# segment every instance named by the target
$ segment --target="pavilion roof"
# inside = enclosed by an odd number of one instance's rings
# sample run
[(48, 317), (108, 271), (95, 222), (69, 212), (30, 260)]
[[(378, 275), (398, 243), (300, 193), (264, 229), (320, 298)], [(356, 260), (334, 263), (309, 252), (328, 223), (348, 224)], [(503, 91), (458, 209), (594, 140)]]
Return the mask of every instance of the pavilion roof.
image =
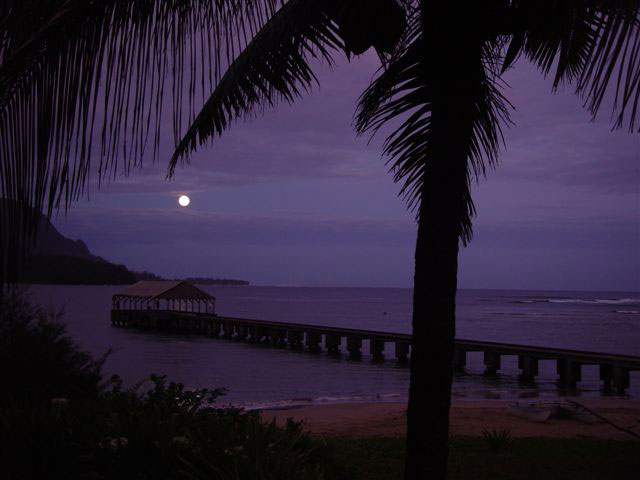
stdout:
[(125, 297), (147, 299), (188, 299), (192, 300), (196, 299), (200, 300), (205, 299), (214, 299), (215, 297), (185, 281), (139, 281), (120, 292), (114, 295), (114, 297)]

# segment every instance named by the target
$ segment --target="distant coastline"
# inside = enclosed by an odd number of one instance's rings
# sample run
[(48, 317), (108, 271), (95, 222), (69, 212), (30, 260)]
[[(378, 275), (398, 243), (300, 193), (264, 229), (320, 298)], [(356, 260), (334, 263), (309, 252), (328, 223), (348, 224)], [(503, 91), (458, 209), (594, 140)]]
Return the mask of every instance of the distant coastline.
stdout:
[(224, 285), (245, 286), (250, 284), (250, 282), (245, 280), (237, 279), (222, 278), (200, 277), (174, 278), (165, 278), (150, 272), (145, 271), (141, 272), (131, 272), (134, 276), (136, 281), (144, 280), (145, 281), (160, 281), (173, 280), (186, 281), (193, 284), (206, 285)]
[(236, 279), (218, 278), (196, 277), (191, 277), (183, 279), (190, 283), (202, 285), (226, 285), (243, 286), (247, 286), (251, 283), (249, 281)]

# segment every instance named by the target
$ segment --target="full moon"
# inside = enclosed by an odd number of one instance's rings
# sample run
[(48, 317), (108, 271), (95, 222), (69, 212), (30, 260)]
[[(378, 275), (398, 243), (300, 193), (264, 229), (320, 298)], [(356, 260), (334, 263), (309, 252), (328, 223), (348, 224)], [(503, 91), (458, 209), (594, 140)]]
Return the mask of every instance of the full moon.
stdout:
[(190, 198), (186, 195), (181, 195), (178, 200), (179, 205), (183, 207), (187, 207), (190, 203)]

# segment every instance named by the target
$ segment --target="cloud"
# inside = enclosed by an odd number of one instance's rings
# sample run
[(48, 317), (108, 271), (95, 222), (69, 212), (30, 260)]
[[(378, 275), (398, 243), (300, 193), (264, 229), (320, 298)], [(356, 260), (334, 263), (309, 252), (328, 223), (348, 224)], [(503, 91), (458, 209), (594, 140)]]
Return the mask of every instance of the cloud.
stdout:
[(498, 248), (505, 246), (523, 249), (560, 249), (589, 251), (600, 250), (615, 250), (627, 252), (630, 256), (629, 261), (636, 262), (636, 267), (640, 269), (638, 246), (640, 242), (640, 226), (624, 217), (561, 218), (541, 218), (534, 220), (529, 218), (504, 222), (495, 222), (481, 223), (476, 226), (473, 246), (478, 249), (487, 248)]
[[(176, 208), (170, 209), (144, 208), (104, 208), (74, 209), (67, 218), (54, 222), (65, 235), (85, 240), (93, 252), (140, 270), (146, 269), (169, 276), (194, 275), (216, 275), (242, 277), (261, 284), (404, 286), (411, 286), (413, 248), (415, 240), (415, 226), (409, 219), (343, 218), (300, 212), (279, 212), (268, 214), (206, 212)], [(463, 249), (460, 264), (460, 287), (487, 288), (505, 288), (605, 289), (638, 290), (640, 277), (640, 227), (625, 215), (597, 216), (569, 208), (556, 218), (549, 218), (541, 211), (525, 217), (477, 222), (474, 240), (469, 248)]]
[(139, 245), (168, 245), (196, 243), (203, 243), (212, 247), (269, 245), (286, 246), (303, 246), (310, 250), (319, 246), (360, 245), (393, 246), (411, 245), (415, 227), (409, 222), (400, 220), (356, 219), (349, 220), (305, 214), (279, 214), (267, 215), (235, 214), (207, 212), (190, 209), (156, 209), (148, 208), (114, 209), (92, 208), (74, 210), (67, 219), (59, 219), (56, 223), (67, 235), (80, 236), (93, 248)]
[(556, 93), (551, 93), (551, 82), (530, 65), (523, 63), (506, 76), (511, 86), (505, 92), (517, 110), (512, 115), (515, 126), (505, 131), (506, 147), (502, 164), (498, 167), (504, 177), (535, 182), (542, 182), (578, 188), (583, 190), (611, 194), (637, 194), (640, 181), (640, 135), (623, 130), (612, 131), (607, 116), (609, 105), (604, 104), (598, 117), (592, 121), (590, 115), (582, 106), (582, 102), (570, 88), (562, 88)]
[[(122, 193), (195, 190), (201, 191), (213, 188), (278, 182), (314, 178), (362, 178), (377, 174), (376, 168), (371, 168), (371, 162), (380, 162), (380, 139), (367, 145), (368, 138), (357, 138), (352, 125), (352, 119), (357, 99), (369, 82), (379, 63), (373, 55), (366, 55), (350, 64), (342, 60), (334, 67), (320, 66), (317, 72), (320, 86), (291, 105), (281, 104), (254, 117), (237, 121), (222, 136), (200, 147), (192, 156), (190, 164), (177, 169), (174, 180), (167, 185), (165, 179), (167, 162), (172, 153), (172, 128), (169, 115), (163, 124), (163, 141), (160, 148), (159, 162), (153, 165), (149, 157), (126, 177), (121, 170), (113, 182), (105, 183), (102, 191), (108, 193)], [(90, 189), (95, 193), (97, 185), (97, 166), (95, 166)]]
[[(166, 163), (172, 152), (171, 129), (167, 118), (159, 163), (152, 165), (148, 159), (128, 177), (119, 174), (116, 181), (102, 188), (104, 193), (126, 193), (180, 191), (204, 191), (221, 188), (324, 178), (331, 179), (349, 178), (356, 180), (379, 175), (381, 144), (390, 129), (383, 129), (369, 146), (367, 137), (357, 138), (353, 130), (352, 119), (358, 97), (370, 81), (377, 67), (377, 59), (372, 55), (366, 55), (350, 64), (342, 60), (333, 69), (323, 65), (317, 69), (320, 85), (293, 105), (282, 104), (253, 118), (238, 121), (222, 137), (202, 146), (194, 153), (190, 164), (177, 170), (172, 182), (165, 181)], [(513, 114), (514, 126), (505, 130), (506, 146), (498, 172), (501, 178), (556, 185), (609, 194), (637, 194), (640, 181), (640, 135), (621, 131), (611, 132), (605, 109), (595, 122), (591, 122), (590, 116), (569, 88), (552, 94), (550, 80), (545, 78), (532, 66), (522, 62), (505, 76), (510, 85), (504, 92), (517, 109)], [(96, 178), (94, 174), (90, 190), (96, 192)]]
[(190, 209), (116, 208), (75, 208), (66, 219), (60, 218), (54, 222), (64, 235), (85, 240), (92, 252), (136, 270), (146, 270), (170, 277), (189, 276), (220, 276), (249, 279), (252, 283), (298, 285), (335, 285), (410, 286), (412, 252), (415, 239), (415, 228), (410, 220), (348, 219), (288, 212), (265, 215), (241, 213), (236, 214), (204, 212)]
[[(280, 105), (277, 110), (238, 124), (212, 145), (199, 149), (188, 167), (178, 170), (172, 183), (163, 180), (170, 149), (165, 144), (160, 164), (145, 166), (103, 189), (89, 208), (74, 205), (67, 219), (56, 220), (63, 232), (86, 241), (96, 253), (138, 268), (154, 269), (160, 273), (203, 274), (214, 271), (245, 277), (262, 283), (411, 285), (415, 227), (400, 201), (380, 158), (380, 144), (385, 132), (367, 148), (367, 138), (355, 138), (351, 124), (355, 101), (375, 70), (375, 59), (365, 56), (360, 62), (338, 64), (335, 72), (319, 69), (320, 89), (292, 106)], [(637, 245), (640, 240), (640, 157), (640, 135), (611, 130), (605, 113), (594, 123), (570, 90), (552, 96), (550, 83), (531, 67), (523, 64), (508, 75), (512, 88), (506, 92), (518, 110), (512, 116), (517, 125), (506, 132), (507, 147), (501, 165), (474, 189), (479, 215), (475, 222), (476, 238), (463, 255), (461, 280), (468, 286), (573, 288), (636, 287), (640, 273)], [(193, 192), (193, 208), (178, 210), (171, 194)]]

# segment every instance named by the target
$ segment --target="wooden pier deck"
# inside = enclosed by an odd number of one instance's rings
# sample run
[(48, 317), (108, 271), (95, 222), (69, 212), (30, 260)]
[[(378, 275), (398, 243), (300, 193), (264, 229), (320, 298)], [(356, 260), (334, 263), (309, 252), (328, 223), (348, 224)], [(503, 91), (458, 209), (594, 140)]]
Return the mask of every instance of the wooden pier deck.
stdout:
[[(363, 341), (368, 341), (370, 355), (373, 361), (383, 360), (387, 344), (393, 344), (393, 354), (399, 363), (407, 363), (411, 348), (411, 335), (407, 334), (325, 326), (218, 316), (209, 313), (169, 310), (141, 309), (122, 309), (114, 308), (111, 313), (112, 325), (125, 327), (193, 332), (209, 336), (270, 345), (279, 348), (289, 348), (319, 352), (324, 348), (329, 353), (340, 354), (343, 346), (351, 358), (361, 358)], [(464, 371), (468, 352), (483, 352), (486, 375), (495, 375), (501, 366), (501, 356), (517, 355), (522, 381), (533, 382), (538, 374), (538, 363), (543, 360), (555, 360), (559, 384), (569, 387), (575, 386), (581, 379), (582, 365), (598, 365), (604, 389), (622, 393), (629, 388), (631, 371), (640, 371), (640, 357), (583, 351), (460, 339), (455, 339), (454, 369)]]

